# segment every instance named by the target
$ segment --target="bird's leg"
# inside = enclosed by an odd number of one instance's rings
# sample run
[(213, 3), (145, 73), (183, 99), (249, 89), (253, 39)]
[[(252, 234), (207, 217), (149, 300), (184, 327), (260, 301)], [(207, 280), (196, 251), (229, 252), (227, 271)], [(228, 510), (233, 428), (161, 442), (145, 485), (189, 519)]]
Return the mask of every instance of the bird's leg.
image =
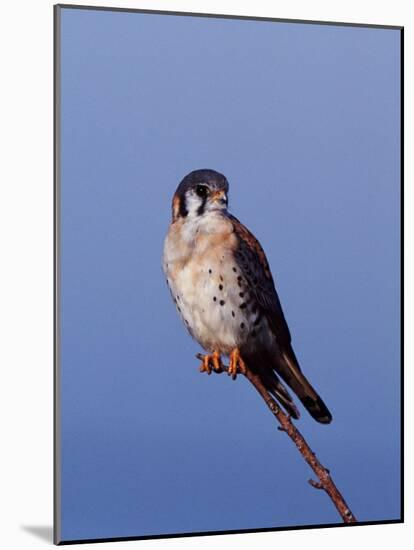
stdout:
[(236, 378), (238, 373), (246, 374), (247, 370), (246, 371), (246, 366), (240, 354), (239, 348), (234, 348), (230, 354), (230, 362), (227, 373), (232, 377), (234, 381)]
[(214, 371), (218, 373), (220, 373), (224, 371), (221, 359), (220, 353), (218, 351), (214, 351), (212, 356), (213, 366)]
[(213, 368), (215, 372), (219, 373), (223, 372), (224, 368), (223, 370), (220, 354), (218, 351), (214, 351), (212, 355), (203, 355), (199, 354), (197, 355), (202, 361), (200, 368), (200, 372), (206, 372), (210, 375)]

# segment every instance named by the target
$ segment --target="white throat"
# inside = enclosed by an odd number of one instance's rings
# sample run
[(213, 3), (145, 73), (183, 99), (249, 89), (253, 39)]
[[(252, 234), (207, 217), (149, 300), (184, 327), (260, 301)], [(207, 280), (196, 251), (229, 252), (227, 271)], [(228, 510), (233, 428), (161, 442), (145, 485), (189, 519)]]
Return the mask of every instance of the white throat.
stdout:
[(181, 235), (182, 239), (189, 244), (195, 239), (197, 235), (204, 234), (210, 234), (217, 233), (221, 227), (221, 222), (223, 219), (224, 210), (216, 209), (206, 211), (201, 215), (194, 214), (189, 212), (183, 222)]

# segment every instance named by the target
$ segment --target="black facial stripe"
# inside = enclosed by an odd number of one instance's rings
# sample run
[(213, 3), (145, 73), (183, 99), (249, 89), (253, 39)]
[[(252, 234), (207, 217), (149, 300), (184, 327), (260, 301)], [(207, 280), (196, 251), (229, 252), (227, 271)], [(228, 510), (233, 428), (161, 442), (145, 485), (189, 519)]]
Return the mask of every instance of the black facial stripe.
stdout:
[(205, 207), (207, 200), (207, 196), (206, 196), (202, 198), (202, 202), (200, 206), (198, 207), (197, 211), (197, 215), (200, 216), (204, 213)]
[(188, 210), (186, 204), (186, 200), (185, 195), (183, 195), (180, 197), (179, 208), (179, 213), (180, 217), (186, 217), (188, 214)]

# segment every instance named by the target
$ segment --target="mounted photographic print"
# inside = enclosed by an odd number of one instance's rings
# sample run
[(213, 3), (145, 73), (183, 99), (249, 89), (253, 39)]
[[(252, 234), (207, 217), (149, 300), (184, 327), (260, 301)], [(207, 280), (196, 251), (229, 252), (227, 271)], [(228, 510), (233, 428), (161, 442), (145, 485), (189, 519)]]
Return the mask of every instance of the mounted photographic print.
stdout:
[(55, 9), (55, 544), (403, 522), (402, 451), (402, 89), (403, 29), (398, 27), (57, 5)]

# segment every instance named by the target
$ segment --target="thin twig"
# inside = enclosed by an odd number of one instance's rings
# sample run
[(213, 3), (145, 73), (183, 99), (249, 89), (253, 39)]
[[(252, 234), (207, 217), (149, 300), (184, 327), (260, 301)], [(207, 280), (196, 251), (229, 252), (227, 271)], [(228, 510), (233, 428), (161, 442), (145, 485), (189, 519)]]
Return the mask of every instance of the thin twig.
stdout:
[[(325, 491), (332, 501), (339, 513), (344, 523), (354, 523), (358, 521), (350, 509), (345, 500), (333, 481), (331, 476), (329, 470), (322, 465), (302, 435), (296, 427), (291, 421), (289, 416), (283, 411), (272, 397), (264, 386), (259, 376), (246, 367), (246, 371), (243, 374), (256, 389), (261, 396), (272, 413), (279, 423), (278, 429), (286, 433), (291, 439), (305, 460), (311, 468), (317, 477), (318, 481), (311, 479), (308, 481), (311, 486), (317, 489)], [(217, 373), (225, 372), (229, 369), (223, 365), (221, 371), (213, 371)], [(203, 356), (199, 354), (196, 355), (201, 360)]]

